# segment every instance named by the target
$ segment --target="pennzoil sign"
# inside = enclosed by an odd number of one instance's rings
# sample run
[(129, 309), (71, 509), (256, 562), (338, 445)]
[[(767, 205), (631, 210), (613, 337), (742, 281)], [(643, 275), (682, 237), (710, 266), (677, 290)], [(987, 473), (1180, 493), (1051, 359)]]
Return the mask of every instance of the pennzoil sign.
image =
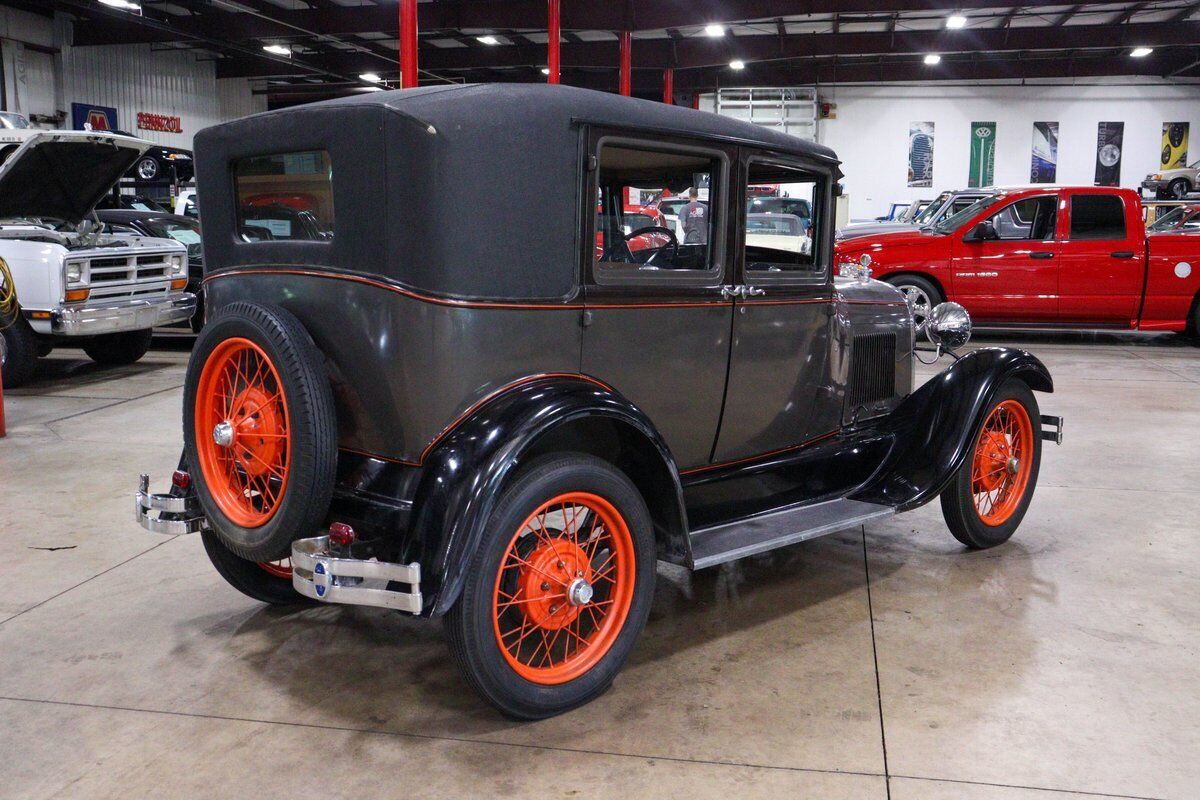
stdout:
[(137, 112), (137, 129), (171, 133), (182, 133), (182, 127), (181, 116), (165, 115), (144, 112)]

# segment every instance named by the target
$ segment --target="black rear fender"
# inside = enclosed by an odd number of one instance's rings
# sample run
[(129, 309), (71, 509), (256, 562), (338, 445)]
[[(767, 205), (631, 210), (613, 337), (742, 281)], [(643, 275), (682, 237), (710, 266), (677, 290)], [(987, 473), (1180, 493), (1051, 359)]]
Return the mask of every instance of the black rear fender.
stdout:
[(419, 541), (423, 591), (434, 599), (429, 611), (435, 616), (448, 612), (461, 591), (466, 566), (477, 547), (505, 484), (525, 462), (549, 452), (586, 452), (605, 459), (624, 471), (641, 491), (654, 521), (661, 559), (684, 564), (690, 555), (686, 518), (677, 467), (664, 441), (644, 414), (617, 393), (602, 384), (583, 377), (555, 376), (522, 383), (480, 407), (443, 437), (424, 462), (423, 476), (414, 503), (414, 540)]
[(1042, 362), (1027, 351), (1005, 348), (986, 348), (969, 353), (907, 397), (883, 423), (884, 428), (895, 436), (895, 443), (873, 478), (851, 495), (856, 499), (893, 506), (902, 511), (917, 507), (933, 499), (946, 487), (966, 458), (995, 395), (1009, 378), (1021, 379), (1035, 391), (1053, 392), (1053, 380)]

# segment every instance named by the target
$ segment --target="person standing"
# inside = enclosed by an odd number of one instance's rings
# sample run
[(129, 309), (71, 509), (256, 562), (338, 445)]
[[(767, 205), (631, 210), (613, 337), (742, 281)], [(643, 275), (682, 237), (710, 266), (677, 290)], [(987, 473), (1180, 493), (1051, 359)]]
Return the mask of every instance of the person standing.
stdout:
[(698, 201), (698, 189), (694, 186), (688, 190), (689, 201), (680, 211), (680, 218), (684, 233), (684, 244), (695, 244), (704, 245), (708, 244), (709, 218), (709, 209), (707, 204)]

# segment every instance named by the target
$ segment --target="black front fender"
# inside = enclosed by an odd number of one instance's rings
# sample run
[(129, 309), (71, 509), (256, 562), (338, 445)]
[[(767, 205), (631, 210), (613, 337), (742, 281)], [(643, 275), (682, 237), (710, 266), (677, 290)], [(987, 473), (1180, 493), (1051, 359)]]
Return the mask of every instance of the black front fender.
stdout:
[(425, 459), (423, 475), (414, 504), (415, 518), (414, 538), (421, 543), (422, 589), (431, 599), (425, 611), (435, 616), (447, 612), (461, 593), (468, 562), (476, 550), (504, 486), (523, 459), (542, 437), (575, 422), (610, 420), (638, 445), (640, 466), (649, 461), (658, 478), (656, 485), (672, 520), (667, 526), (676, 546), (686, 546), (686, 521), (682, 492), (673, 456), (651, 422), (632, 403), (602, 384), (582, 376), (549, 376), (525, 382), (488, 401), (444, 436)]
[[(894, 436), (894, 444), (872, 479), (853, 494), (856, 499), (893, 506), (902, 511), (925, 504), (938, 495), (949, 483), (966, 458), (994, 396), (1009, 378), (1019, 378), (1036, 391), (1053, 392), (1053, 380), (1042, 362), (1027, 351), (1006, 348), (986, 348), (967, 354), (911, 394), (882, 424), (882, 428)], [(1040, 429), (1038, 420), (1034, 420), (1035, 428)]]

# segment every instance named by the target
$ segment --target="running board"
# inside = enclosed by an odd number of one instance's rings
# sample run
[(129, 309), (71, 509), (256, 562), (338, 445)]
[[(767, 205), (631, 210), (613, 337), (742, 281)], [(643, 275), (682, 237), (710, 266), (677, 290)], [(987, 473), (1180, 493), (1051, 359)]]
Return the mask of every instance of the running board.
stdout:
[(889, 517), (896, 513), (893, 507), (843, 498), (804, 506), (796, 506), (750, 518), (694, 531), (691, 536), (693, 569), (701, 569), (858, 526), (874, 520)]

